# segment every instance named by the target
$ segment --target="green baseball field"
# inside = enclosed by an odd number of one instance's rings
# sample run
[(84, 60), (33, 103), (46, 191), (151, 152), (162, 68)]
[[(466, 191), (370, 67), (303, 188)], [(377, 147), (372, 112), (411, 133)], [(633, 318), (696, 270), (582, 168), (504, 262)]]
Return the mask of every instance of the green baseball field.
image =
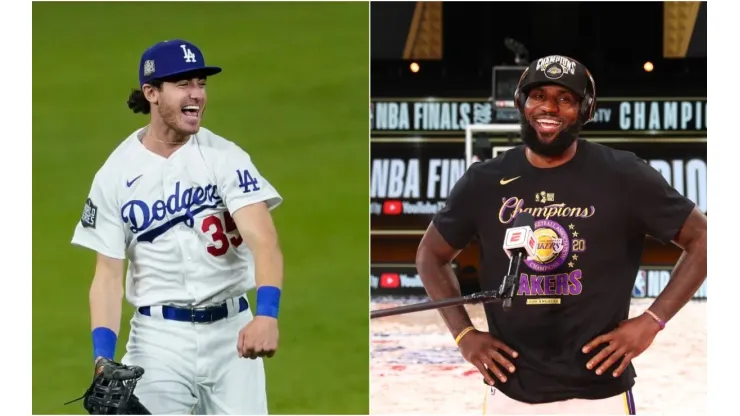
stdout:
[[(281, 301), (280, 344), (276, 357), (266, 360), (269, 413), (290, 414), (361, 414), (369, 412), (368, 270), (369, 254), (367, 201), (368, 195), (369, 3), (33, 3), (33, 414), (84, 414), (80, 401), (64, 407), (66, 401), (79, 397), (91, 382), (92, 360), (88, 292), (94, 269), (95, 253), (69, 244), (94, 175), (111, 151), (133, 130), (146, 124), (149, 116), (135, 115), (125, 105), (131, 89), (137, 86), (140, 53), (158, 40), (185, 38), (201, 48), (208, 64), (221, 66), (225, 71), (208, 81), (208, 105), (203, 125), (246, 148), (260, 170), (284, 196), (284, 204), (274, 212), (285, 260), (285, 290)], [(126, 304), (116, 356), (119, 360), (124, 352), (132, 309)]]

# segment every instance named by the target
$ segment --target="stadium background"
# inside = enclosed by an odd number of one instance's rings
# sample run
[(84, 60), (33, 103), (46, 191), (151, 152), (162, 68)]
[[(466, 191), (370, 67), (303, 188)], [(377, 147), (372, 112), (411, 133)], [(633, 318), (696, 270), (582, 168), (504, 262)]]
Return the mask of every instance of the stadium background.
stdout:
[[(269, 412), (287, 414), (368, 413), (368, 321), (367, 314), (368, 290), (363, 277), (368, 268), (367, 207), (367, 183), (368, 132), (367, 128), (369, 15), (367, 3), (91, 3), (54, 3), (33, 3), (33, 399), (33, 414), (85, 414), (80, 401), (66, 407), (61, 404), (80, 396), (90, 384), (92, 368), (88, 292), (94, 268), (94, 254), (69, 244), (94, 174), (112, 150), (147, 118), (132, 113), (124, 104), (131, 89), (137, 86), (137, 64), (144, 49), (159, 40), (185, 37), (201, 47), (209, 63), (221, 65), (225, 71), (209, 81), (209, 103), (204, 125), (244, 146), (253, 155), (257, 165), (284, 195), (285, 203), (274, 213), (285, 258), (285, 291), (281, 307), (280, 348), (274, 359), (266, 360)], [(119, 360), (124, 351), (131, 307), (125, 306), (117, 355)]]
[[(596, 121), (585, 126), (582, 136), (592, 141), (635, 152), (663, 174), (669, 182), (706, 212), (706, 3), (600, 3), (407, 2), (401, 3), (373, 3), (371, 10), (371, 259), (370, 288), (374, 295), (425, 294), (413, 263), (416, 248), (423, 231), (465, 167), (465, 125), (470, 124), (503, 124), (518, 123), (511, 98), (524, 66), (534, 59), (551, 54), (571, 56), (587, 65), (595, 77), (597, 96)], [(636, 278), (634, 297), (654, 297), (662, 290), (681, 251), (674, 246), (663, 246), (648, 237), (640, 274)], [(477, 291), (477, 247), (474, 243), (457, 257), (455, 266), (464, 294)], [(516, 134), (475, 134), (474, 154), (481, 158), (491, 158), (493, 148), (520, 143)], [(706, 298), (706, 284), (696, 293), (696, 299)]]

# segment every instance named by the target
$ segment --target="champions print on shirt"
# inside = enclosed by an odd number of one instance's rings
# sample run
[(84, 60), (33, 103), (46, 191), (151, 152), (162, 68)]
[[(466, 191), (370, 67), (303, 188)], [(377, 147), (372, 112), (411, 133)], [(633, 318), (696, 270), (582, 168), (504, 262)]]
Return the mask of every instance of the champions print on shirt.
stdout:
[(549, 304), (561, 304), (561, 297), (580, 295), (582, 291), (582, 272), (578, 267), (579, 256), (586, 251), (586, 238), (579, 233), (573, 219), (590, 219), (595, 213), (595, 207), (572, 207), (565, 204), (556, 202), (556, 195), (542, 190), (533, 197), (534, 204), (528, 205), (525, 199), (514, 197), (504, 198), (499, 213), (499, 221), (504, 224), (511, 224), (520, 212), (530, 213), (536, 219), (534, 233), (537, 244), (535, 256), (524, 261), (525, 265), (534, 273), (521, 273), (517, 295), (527, 297), (526, 305)]
[[(157, 238), (179, 224), (183, 224), (190, 228), (194, 228), (196, 216), (204, 211), (224, 206), (223, 198), (217, 185), (211, 184), (204, 186), (197, 185), (186, 188), (177, 180), (171, 193), (164, 198), (155, 200), (151, 203), (140, 199), (130, 199), (121, 207), (121, 219), (133, 234), (137, 235), (137, 241), (152, 243)], [(223, 225), (216, 216), (206, 217), (203, 221), (201, 229), (205, 233), (215, 227), (217, 234), (238, 232), (229, 212), (225, 212)], [(261, 190), (258, 179), (245, 169), (235, 171), (238, 178), (238, 188), (243, 194)], [(232, 242), (236, 246), (242, 239), (234, 237)]]
[(181, 223), (193, 229), (195, 216), (204, 210), (218, 207), (223, 202), (216, 185), (198, 186), (188, 188), (183, 190), (180, 181), (177, 181), (173, 192), (165, 198), (156, 200), (152, 203), (137, 199), (130, 200), (124, 204), (121, 210), (121, 217), (123, 222), (128, 225), (131, 232), (138, 235), (137, 240), (141, 242), (152, 242), (158, 237), (177, 225)]

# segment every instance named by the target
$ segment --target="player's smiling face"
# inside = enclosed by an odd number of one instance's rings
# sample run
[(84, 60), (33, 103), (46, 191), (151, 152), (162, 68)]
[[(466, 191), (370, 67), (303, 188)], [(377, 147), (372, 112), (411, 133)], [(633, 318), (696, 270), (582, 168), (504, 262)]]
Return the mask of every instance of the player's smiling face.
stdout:
[(190, 135), (198, 132), (206, 103), (206, 80), (203, 78), (192, 78), (188, 79), (176, 80), (163, 83), (158, 99), (158, 108), (160, 116), (167, 126), (181, 135)]
[(562, 155), (576, 139), (581, 129), (582, 125), (578, 119), (580, 103), (578, 97), (569, 90), (563, 87), (554, 85), (546, 85), (531, 89), (529, 93), (523, 112), (520, 117), (522, 139), (527, 147), (536, 154), (547, 157), (556, 157)]
[(524, 110), (525, 116), (528, 122), (537, 133), (538, 139), (544, 143), (550, 143), (555, 140), (559, 133), (566, 129), (575, 123), (578, 117), (579, 101), (578, 97), (569, 90), (563, 87), (554, 85), (548, 85), (534, 88), (529, 93)]

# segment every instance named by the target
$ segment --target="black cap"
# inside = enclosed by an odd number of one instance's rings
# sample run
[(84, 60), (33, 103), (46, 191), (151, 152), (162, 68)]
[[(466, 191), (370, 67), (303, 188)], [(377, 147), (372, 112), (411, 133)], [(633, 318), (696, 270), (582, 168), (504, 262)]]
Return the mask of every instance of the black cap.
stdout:
[(587, 94), (590, 75), (587, 69), (580, 63), (568, 57), (557, 55), (551, 55), (532, 62), (527, 69), (525, 77), (521, 81), (520, 89), (523, 94), (527, 94), (529, 90), (537, 86), (557, 84), (569, 89), (579, 97), (583, 98)]

